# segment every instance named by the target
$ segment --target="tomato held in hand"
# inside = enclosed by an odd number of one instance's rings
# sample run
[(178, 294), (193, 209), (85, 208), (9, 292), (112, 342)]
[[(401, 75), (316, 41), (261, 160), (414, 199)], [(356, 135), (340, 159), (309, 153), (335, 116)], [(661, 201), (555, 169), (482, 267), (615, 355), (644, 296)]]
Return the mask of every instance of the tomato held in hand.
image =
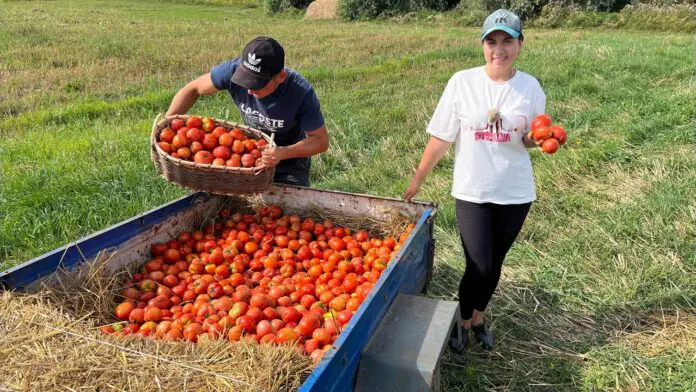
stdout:
[(555, 139), (559, 141), (557, 142), (561, 145), (565, 144), (565, 143), (567, 139), (567, 134), (563, 127), (556, 125), (552, 125), (554, 126), (549, 127), (552, 132), (554, 140)]
[(536, 116), (532, 121), (530, 125), (532, 131), (536, 130), (538, 128), (543, 127), (547, 127), (551, 126), (552, 122), (552, 121), (551, 117), (546, 114), (543, 114)]
[(549, 154), (553, 154), (554, 153), (558, 150), (559, 146), (559, 141), (553, 138), (549, 138), (542, 143), (541, 147), (543, 151)]

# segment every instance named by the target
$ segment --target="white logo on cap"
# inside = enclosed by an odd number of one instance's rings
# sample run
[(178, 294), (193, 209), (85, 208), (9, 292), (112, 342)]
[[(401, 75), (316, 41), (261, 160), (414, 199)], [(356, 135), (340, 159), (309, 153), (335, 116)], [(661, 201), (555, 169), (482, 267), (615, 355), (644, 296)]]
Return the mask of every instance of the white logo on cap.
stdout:
[(248, 62), (253, 65), (257, 65), (263, 60), (261, 59), (256, 59), (255, 54), (256, 53), (249, 53), (248, 56)]

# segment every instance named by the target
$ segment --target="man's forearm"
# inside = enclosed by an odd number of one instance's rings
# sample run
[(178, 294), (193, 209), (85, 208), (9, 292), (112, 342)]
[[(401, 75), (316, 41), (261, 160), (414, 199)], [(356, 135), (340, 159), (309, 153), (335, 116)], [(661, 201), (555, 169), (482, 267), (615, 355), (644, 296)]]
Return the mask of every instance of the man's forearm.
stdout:
[(325, 142), (308, 137), (292, 145), (281, 147), (282, 153), (282, 159), (288, 159), (304, 157), (309, 157), (324, 152), (328, 149), (328, 142)]
[(171, 115), (180, 114), (185, 114), (195, 103), (199, 97), (199, 94), (195, 90), (191, 89), (182, 89), (175, 95), (166, 114), (167, 116)]

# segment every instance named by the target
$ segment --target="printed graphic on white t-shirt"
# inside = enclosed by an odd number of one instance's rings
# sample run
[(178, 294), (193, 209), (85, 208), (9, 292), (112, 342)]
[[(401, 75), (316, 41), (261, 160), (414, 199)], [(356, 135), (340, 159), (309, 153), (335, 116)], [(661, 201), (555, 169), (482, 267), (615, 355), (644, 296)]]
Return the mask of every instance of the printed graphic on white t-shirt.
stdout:
[(500, 83), (492, 81), (481, 67), (457, 72), (449, 81), (428, 126), (428, 132), (438, 138), (455, 143), (455, 161), (452, 194), (455, 198), (478, 203), (519, 204), (531, 202), (536, 198), (529, 154), (522, 141), (531, 119), (545, 111), (545, 96), (537, 80), (519, 70), (510, 80)]
[(520, 132), (524, 132), (526, 119), (524, 116), (512, 114), (503, 116), (497, 108), (490, 108), (486, 117), (473, 125), (469, 127), (468, 131), (474, 132), (474, 141), (484, 141), (502, 143), (508, 143), (512, 140), (511, 135)]

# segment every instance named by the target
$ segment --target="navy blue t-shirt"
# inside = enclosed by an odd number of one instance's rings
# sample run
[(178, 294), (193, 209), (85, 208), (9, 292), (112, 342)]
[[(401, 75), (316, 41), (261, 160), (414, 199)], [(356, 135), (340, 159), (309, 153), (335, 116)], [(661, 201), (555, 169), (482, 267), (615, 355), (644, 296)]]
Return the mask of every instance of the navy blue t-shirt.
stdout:
[[(325, 124), (318, 99), (310, 83), (301, 75), (293, 70), (286, 68), (287, 78), (273, 93), (266, 97), (259, 99), (247, 93), (247, 89), (231, 82), (231, 77), (241, 62), (239, 57), (215, 66), (211, 71), (212, 82), (217, 89), (228, 91), (237, 106), (246, 125), (260, 130), (268, 134), (275, 133), (274, 140), (277, 145), (282, 146), (292, 145), (305, 138), (307, 132), (318, 129)], [(289, 172), (297, 170), (309, 170), (310, 164), (310, 158), (285, 159), (276, 166), (276, 172)]]

